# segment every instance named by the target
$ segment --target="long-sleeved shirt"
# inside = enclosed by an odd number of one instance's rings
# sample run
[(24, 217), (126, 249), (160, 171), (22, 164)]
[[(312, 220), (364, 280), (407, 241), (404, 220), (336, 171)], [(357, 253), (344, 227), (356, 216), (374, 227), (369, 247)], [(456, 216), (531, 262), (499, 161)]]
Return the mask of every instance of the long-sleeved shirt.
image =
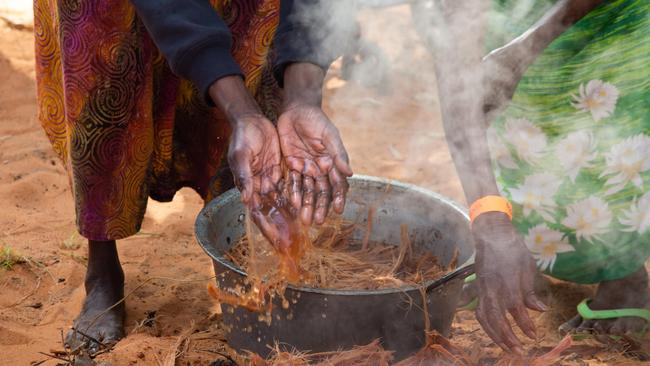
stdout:
[[(230, 53), (232, 39), (229, 29), (207, 0), (131, 0), (139, 16), (156, 44), (166, 58), (173, 72), (193, 82), (209, 103), (208, 88), (219, 78), (230, 75), (243, 75), (239, 66)], [(327, 14), (328, 7), (320, 4), (319, 0), (281, 0), (280, 19), (274, 42), (276, 57), (273, 67), (275, 77), (282, 87), (284, 68), (292, 62), (309, 62), (326, 69), (341, 53), (341, 42), (332, 40), (333, 27), (330, 21), (332, 14)]]

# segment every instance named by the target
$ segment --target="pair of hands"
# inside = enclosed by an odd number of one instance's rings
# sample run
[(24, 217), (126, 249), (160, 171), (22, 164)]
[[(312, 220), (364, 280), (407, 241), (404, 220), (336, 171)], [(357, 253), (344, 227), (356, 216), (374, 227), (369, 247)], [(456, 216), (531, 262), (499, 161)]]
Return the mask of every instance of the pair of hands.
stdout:
[[(337, 129), (321, 109), (318, 99), (314, 100), (296, 98), (285, 104), (276, 126), (261, 113), (255, 102), (245, 89), (240, 78), (232, 77), (225, 80), (217, 81), (210, 92), (216, 103), (227, 115), (233, 129), (228, 154), (228, 161), (234, 176), (235, 182), (241, 193), (243, 203), (249, 207), (254, 222), (270, 241), (281, 248), (290, 246), (289, 238), (266, 211), (269, 199), (274, 200), (280, 195), (287, 197), (294, 211), (305, 225), (323, 224), (330, 209), (342, 214), (348, 188), (347, 177), (352, 175), (347, 154)], [(308, 66), (297, 71), (307, 70), (307, 74), (320, 71)], [(282, 160), (288, 169), (288, 176), (283, 177)], [(309, 94), (308, 89), (304, 93), (294, 90), (298, 95)]]

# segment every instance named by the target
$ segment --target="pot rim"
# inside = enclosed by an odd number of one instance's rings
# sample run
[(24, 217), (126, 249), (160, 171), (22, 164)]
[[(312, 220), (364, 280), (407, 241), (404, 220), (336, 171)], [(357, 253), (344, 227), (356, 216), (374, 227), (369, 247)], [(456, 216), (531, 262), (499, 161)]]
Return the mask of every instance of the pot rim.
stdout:
[[(358, 296), (363, 295), (382, 295), (418, 291), (424, 288), (429, 291), (438, 287), (457, 277), (459, 273), (469, 274), (474, 261), (474, 253), (466, 261), (455, 270), (435, 279), (426, 282), (419, 286), (410, 286), (395, 288), (376, 289), (372, 290), (319, 288), (301, 286), (287, 285), (287, 289), (295, 291), (328, 295)], [(219, 254), (209, 242), (200, 228), (207, 228), (209, 216), (207, 212), (214, 212), (240, 195), (238, 189), (234, 188), (225, 192), (208, 203), (204, 207), (198, 215), (195, 222), (195, 235), (200, 246), (212, 259), (236, 274), (246, 277), (247, 273)], [(411, 184), (385, 178), (356, 174), (349, 179), (387, 184), (423, 194), (443, 203), (459, 214), (469, 223), (469, 217), (466, 209), (455, 201), (427, 189)]]

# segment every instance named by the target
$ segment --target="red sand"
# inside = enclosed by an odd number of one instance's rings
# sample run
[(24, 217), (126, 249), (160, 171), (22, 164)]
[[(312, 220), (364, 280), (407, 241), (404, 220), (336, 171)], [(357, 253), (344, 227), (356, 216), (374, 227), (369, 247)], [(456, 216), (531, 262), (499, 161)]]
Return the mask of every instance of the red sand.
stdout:
[[(23, 365), (46, 358), (36, 353), (61, 349), (60, 331), (66, 331), (80, 308), (84, 293), (83, 287), (85, 244), (75, 233), (73, 204), (66, 174), (52, 150), (36, 119), (33, 61), (33, 39), (30, 31), (12, 29), (0, 21), (0, 145), (0, 191), (3, 213), (0, 217), (0, 246), (7, 246), (33, 262), (15, 266), (13, 270), (0, 272), (0, 365)], [(429, 57), (412, 30), (405, 34), (387, 29), (410, 24), (409, 8), (400, 7), (362, 16), (364, 29), (374, 35), (393, 63), (392, 94), (381, 95), (338, 78), (338, 68), (331, 71), (327, 84), (325, 108), (340, 129), (357, 173), (383, 176), (424, 186), (462, 202), (462, 193), (443, 137), (435, 93), (435, 82)], [(147, 279), (157, 277), (135, 291), (127, 301), (126, 338), (109, 354), (100, 357), (117, 365), (158, 365), (173, 358), (179, 339), (195, 330), (177, 364), (208, 365), (221, 349), (216, 310), (206, 290), (212, 271), (209, 259), (197, 245), (193, 236), (193, 222), (203, 203), (196, 194), (187, 189), (180, 191), (173, 203), (161, 204), (151, 200), (141, 234), (120, 242), (119, 248), (126, 275), (128, 292)], [(543, 338), (541, 345), (550, 346), (561, 340), (554, 328), (573, 313), (573, 307), (586, 293), (565, 285), (553, 287), (557, 300), (551, 302), (554, 310), (544, 315), (535, 315)], [(454, 325), (454, 343), (471, 353), (485, 357), (494, 357), (500, 352), (481, 330), (471, 314), (461, 314)], [(585, 361), (569, 363), (585, 365), (621, 364), (623, 360), (614, 353), (601, 352)], [(415, 65), (405, 58), (406, 54), (414, 55), (423, 65)], [(168, 279), (199, 279), (195, 282), (181, 282)]]

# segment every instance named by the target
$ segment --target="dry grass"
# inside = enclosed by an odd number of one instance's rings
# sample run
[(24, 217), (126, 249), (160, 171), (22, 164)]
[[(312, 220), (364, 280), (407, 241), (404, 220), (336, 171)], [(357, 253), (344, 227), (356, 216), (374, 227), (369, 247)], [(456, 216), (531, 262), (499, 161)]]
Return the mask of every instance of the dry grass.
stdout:
[(2, 245), (4, 246), (0, 246), (0, 269), (7, 270), (11, 270), (15, 265), (20, 264), (26, 263), (27, 259), (23, 256), (15, 252), (11, 247)]
[[(419, 286), (425, 281), (435, 279), (455, 266), (454, 260), (449, 268), (443, 265), (429, 252), (421, 248), (414, 248), (406, 225), (401, 226), (401, 242), (399, 246), (389, 245), (374, 242), (356, 241), (349, 238), (356, 227), (348, 223), (332, 223), (320, 230), (308, 243), (304, 243), (302, 257), (297, 260), (300, 274), (299, 281), (293, 285), (338, 289), (367, 289), (401, 288), (409, 286)], [(231, 261), (248, 272), (266, 272), (263, 278), (268, 282), (284, 280), (278, 271), (280, 258), (270, 245), (258, 245), (264, 240), (255, 238), (251, 241), (247, 235), (235, 245), (227, 255)], [(264, 266), (262, 271), (255, 267)]]

